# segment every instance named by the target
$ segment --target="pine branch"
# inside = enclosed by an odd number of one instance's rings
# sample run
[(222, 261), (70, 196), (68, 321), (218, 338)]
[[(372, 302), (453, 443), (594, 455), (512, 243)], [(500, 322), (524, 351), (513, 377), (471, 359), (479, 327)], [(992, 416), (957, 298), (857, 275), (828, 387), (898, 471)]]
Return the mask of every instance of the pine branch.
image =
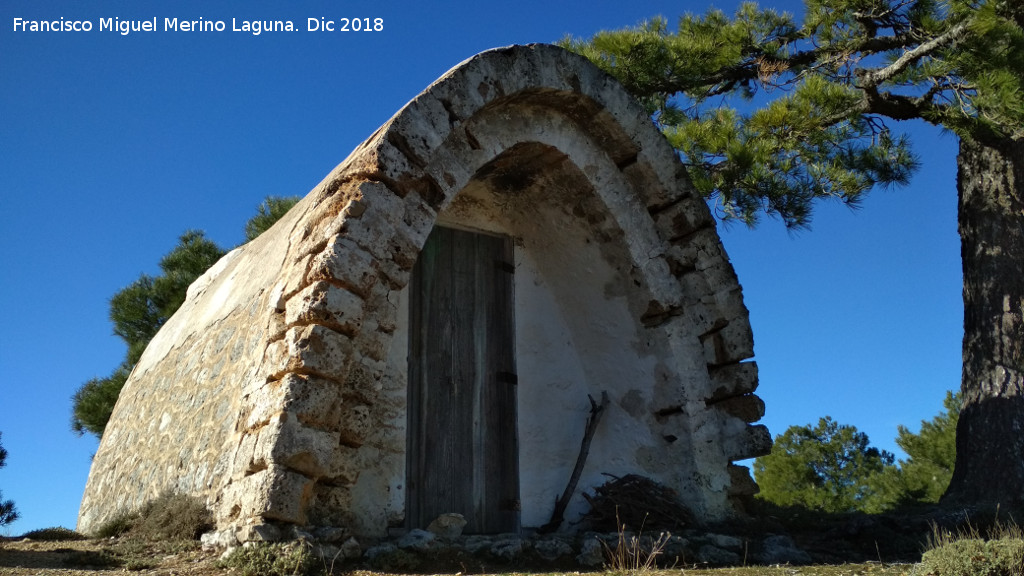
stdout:
[(955, 44), (968, 30), (968, 22), (961, 22), (948, 30), (944, 33), (905, 52), (891, 64), (883, 68), (858, 70), (857, 75), (859, 79), (858, 87), (863, 89), (874, 88), (886, 82), (904, 71), (914, 63), (931, 54), (938, 49), (948, 44)]

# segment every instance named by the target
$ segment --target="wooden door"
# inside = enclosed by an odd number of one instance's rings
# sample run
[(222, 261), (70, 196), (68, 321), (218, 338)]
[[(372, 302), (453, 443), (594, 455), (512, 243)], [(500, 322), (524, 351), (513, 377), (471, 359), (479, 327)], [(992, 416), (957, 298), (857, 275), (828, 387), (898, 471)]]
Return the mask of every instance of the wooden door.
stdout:
[(460, 513), (467, 519), (466, 533), (495, 533), (519, 531), (519, 489), (514, 350), (512, 239), (435, 226), (417, 262), (410, 287), (410, 320), (406, 521), (409, 528), (423, 528), (441, 513)]

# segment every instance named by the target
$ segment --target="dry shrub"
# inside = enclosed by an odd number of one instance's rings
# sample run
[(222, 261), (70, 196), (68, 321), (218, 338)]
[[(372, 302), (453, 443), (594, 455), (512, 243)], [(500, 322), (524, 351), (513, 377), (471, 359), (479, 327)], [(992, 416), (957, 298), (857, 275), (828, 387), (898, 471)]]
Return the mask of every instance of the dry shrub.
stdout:
[[(614, 549), (605, 540), (601, 540), (607, 562), (605, 567), (610, 572), (620, 574), (646, 574), (657, 567), (657, 557), (661, 555), (671, 537), (671, 533), (663, 532), (655, 539), (649, 536), (644, 536), (642, 532), (634, 533), (628, 532), (625, 523), (618, 521), (617, 539)], [(618, 520), (618, 511), (615, 518)]]
[(96, 531), (95, 536), (106, 538), (124, 535), (130, 537), (152, 542), (195, 540), (203, 533), (214, 527), (212, 515), (200, 499), (195, 497), (172, 492), (166, 492), (148, 502), (136, 511), (119, 514), (101, 525)]
[(173, 493), (165, 493), (143, 506), (139, 513), (139, 519), (132, 528), (133, 534), (152, 542), (172, 540), (195, 540), (214, 527), (212, 516), (205, 504), (196, 497)]
[(590, 529), (601, 532), (621, 532), (623, 524), (629, 530), (638, 530), (644, 527), (649, 530), (678, 530), (691, 523), (692, 514), (681, 504), (675, 491), (648, 478), (630, 474), (620, 478), (612, 476), (612, 480), (594, 489), (595, 495), (582, 494), (591, 507), (584, 517), (584, 522), (589, 524)]

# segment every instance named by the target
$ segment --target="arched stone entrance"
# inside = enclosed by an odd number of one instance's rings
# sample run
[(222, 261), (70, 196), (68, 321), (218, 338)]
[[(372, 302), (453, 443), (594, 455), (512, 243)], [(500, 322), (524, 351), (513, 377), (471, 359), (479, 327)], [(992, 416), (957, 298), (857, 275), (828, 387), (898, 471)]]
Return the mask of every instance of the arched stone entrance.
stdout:
[[(471, 476), (483, 495), (466, 501), (513, 511), (514, 525), (543, 525), (572, 468), (589, 406), (587, 396), (607, 391), (612, 403), (592, 446), (580, 491), (602, 483), (601, 473), (639, 473), (671, 486), (700, 518), (721, 519), (733, 512), (732, 498), (752, 492), (748, 471), (730, 463), (761, 454), (771, 445), (766, 428), (748, 424), (759, 419), (764, 406), (752, 393), (757, 383), (750, 330), (740, 290), (704, 201), (691, 190), (675, 154), (638, 105), (616, 82), (581, 58), (553, 46), (533, 45), (487, 51), (459, 65), (418, 96), (354, 152), (268, 233), (228, 255), (190, 289), (188, 301), (157, 335), (126, 385), (93, 465), (78, 524), (86, 532), (120, 509), (133, 507), (167, 488), (203, 495), (216, 511), (219, 527), (256, 525), (266, 521), (350, 527), (357, 534), (380, 536), (391, 527), (423, 523), (438, 507), (414, 511), (429, 495), (410, 487), (426, 470), (410, 452), (431, 444), (415, 432), (438, 413), (410, 385), (410, 366), (421, 361), (410, 333), (412, 273), (435, 227), (505, 238), (511, 243), (512, 309), (514, 355), (483, 369), (474, 394), (490, 394), (492, 384), (514, 391), (493, 410), (515, 416), (496, 427), (508, 437), (491, 445), (485, 424), (453, 437), (469, 446), (442, 477)], [(513, 445), (500, 466), (471, 455)], [(468, 402), (454, 420), (479, 418), (482, 403)], [(486, 492), (503, 479), (517, 486), (518, 496)], [(470, 291), (459, 302), (490, 302), (494, 297)], [(568, 516), (584, 510), (578, 493)]]

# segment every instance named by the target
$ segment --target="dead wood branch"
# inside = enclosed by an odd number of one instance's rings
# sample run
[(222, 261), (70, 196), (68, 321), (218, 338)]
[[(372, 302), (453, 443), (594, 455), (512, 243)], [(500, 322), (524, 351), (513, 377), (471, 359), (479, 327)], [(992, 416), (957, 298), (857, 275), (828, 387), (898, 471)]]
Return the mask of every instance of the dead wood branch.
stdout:
[(608, 396), (606, 391), (602, 391), (601, 403), (597, 404), (592, 396), (588, 395), (591, 407), (579, 454), (569, 481), (561, 497), (556, 499), (555, 506), (551, 519), (548, 523), (538, 529), (538, 533), (550, 533), (558, 529), (564, 520), (564, 513), (569, 501), (574, 493), (589, 453), (590, 445), (597, 428), (599, 420), (608, 403)]
[(612, 476), (612, 480), (596, 488), (593, 496), (583, 493), (584, 498), (591, 504), (591, 509), (584, 517), (584, 521), (590, 523), (590, 529), (600, 532), (617, 532), (621, 530), (641, 531), (658, 530), (677, 530), (693, 522), (691, 513), (681, 504), (675, 491), (650, 479), (631, 474), (620, 478)]

